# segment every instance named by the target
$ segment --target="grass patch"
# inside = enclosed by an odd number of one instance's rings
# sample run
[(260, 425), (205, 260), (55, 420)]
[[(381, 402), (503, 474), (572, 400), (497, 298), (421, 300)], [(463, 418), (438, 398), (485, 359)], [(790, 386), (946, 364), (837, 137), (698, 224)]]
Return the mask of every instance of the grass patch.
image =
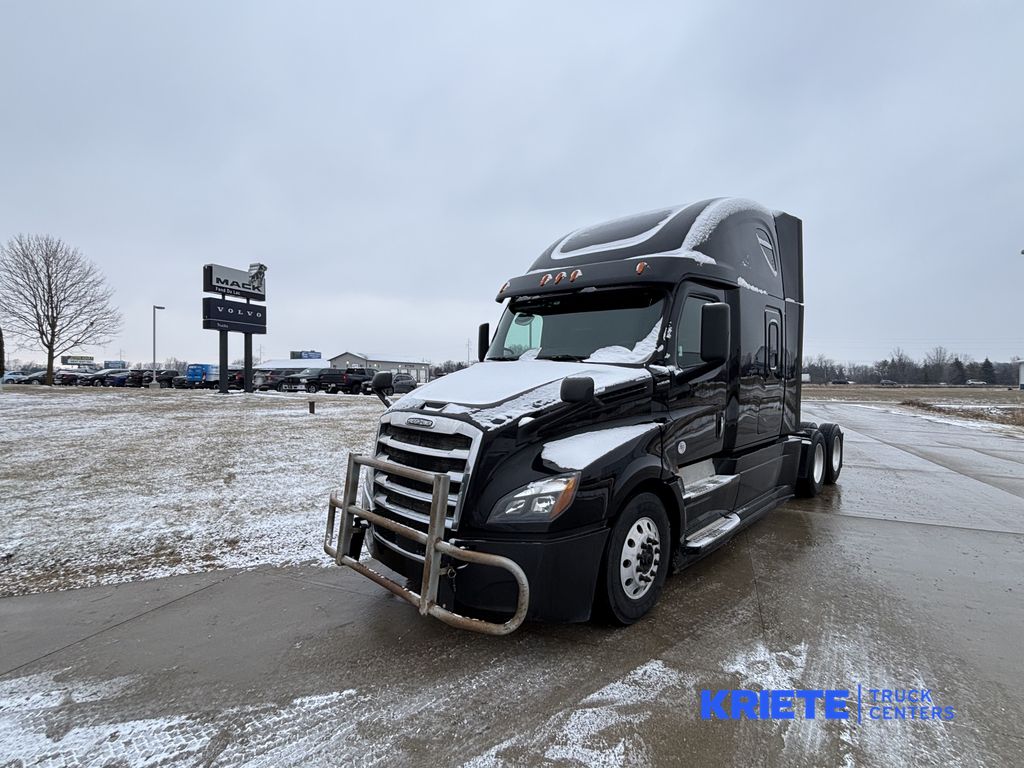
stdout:
[(900, 400), (900, 405), (928, 412), (1002, 424), (1020, 427), (1024, 427), (1024, 408), (1011, 406), (995, 407), (968, 407), (960, 405), (940, 405), (915, 398)]

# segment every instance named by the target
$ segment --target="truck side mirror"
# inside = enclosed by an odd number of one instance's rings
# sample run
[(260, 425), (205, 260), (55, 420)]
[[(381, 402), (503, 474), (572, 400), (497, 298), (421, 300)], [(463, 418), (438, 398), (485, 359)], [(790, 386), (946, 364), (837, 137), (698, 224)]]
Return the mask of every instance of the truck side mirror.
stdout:
[(489, 323), (484, 323), (479, 326), (478, 337), (478, 360), (482, 362), (485, 358), (490, 345)]
[(730, 350), (730, 338), (731, 322), (729, 305), (721, 302), (705, 304), (702, 308), (700, 354), (702, 360), (709, 365), (719, 365), (728, 361)]
[(375, 373), (371, 381), (371, 388), (376, 392), (382, 392), (391, 388), (393, 384), (393, 375), (391, 371), (380, 371)]
[(581, 376), (579, 377), (568, 377), (562, 380), (560, 390), (560, 399), (566, 403), (581, 403), (588, 402), (594, 399), (594, 380), (590, 377)]

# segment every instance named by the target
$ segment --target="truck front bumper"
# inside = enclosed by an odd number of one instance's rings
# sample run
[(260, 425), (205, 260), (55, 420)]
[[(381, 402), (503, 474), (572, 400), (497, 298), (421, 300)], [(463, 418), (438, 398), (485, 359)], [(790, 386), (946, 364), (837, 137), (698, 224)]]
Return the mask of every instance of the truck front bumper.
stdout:
[[(452, 538), (449, 543), (461, 549), (494, 555), (513, 561), (521, 568), (531, 587), (526, 619), (557, 622), (581, 622), (590, 619), (595, 590), (608, 531), (604, 529), (544, 540), (468, 539)], [(516, 581), (509, 572), (495, 567), (473, 563), (452, 563), (450, 567), (443, 569), (437, 596), (438, 603), (447, 609), (482, 617), (512, 614), (516, 609), (518, 593)], [(373, 558), (418, 584), (422, 576), (422, 564), (396, 551), (381, 540), (390, 538), (386, 532), (371, 527), (367, 542)]]
[[(419, 608), (421, 615), (430, 615), (454, 626), (490, 634), (509, 634), (526, 619), (564, 622), (586, 621), (590, 616), (608, 530), (600, 528), (541, 538), (454, 537), (445, 528), (448, 492), (448, 475), (416, 470), (374, 458), (350, 455), (343, 498), (331, 497), (323, 549), (340, 565), (348, 566)], [(430, 523), (426, 533), (355, 504), (360, 465), (434, 484)], [(363, 538), (358, 526), (368, 524), (368, 543), (372, 557), (407, 579), (404, 586), (358, 560)], [(341, 515), (341, 526), (334, 525), (338, 511)]]

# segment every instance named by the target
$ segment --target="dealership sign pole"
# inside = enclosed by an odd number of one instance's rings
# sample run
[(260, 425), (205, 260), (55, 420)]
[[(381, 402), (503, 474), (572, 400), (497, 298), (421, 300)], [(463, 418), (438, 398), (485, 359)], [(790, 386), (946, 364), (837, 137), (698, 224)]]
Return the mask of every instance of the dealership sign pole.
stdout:
[[(228, 392), (228, 332), (238, 332), (244, 334), (244, 390), (252, 393), (252, 334), (266, 334), (267, 310), (265, 305), (251, 302), (266, 302), (265, 283), (266, 265), (255, 263), (246, 271), (210, 264), (204, 266), (204, 292), (221, 294), (218, 298), (203, 297), (203, 329), (218, 330), (220, 343), (219, 356), (220, 393)], [(229, 300), (228, 296), (244, 298), (246, 303)]]

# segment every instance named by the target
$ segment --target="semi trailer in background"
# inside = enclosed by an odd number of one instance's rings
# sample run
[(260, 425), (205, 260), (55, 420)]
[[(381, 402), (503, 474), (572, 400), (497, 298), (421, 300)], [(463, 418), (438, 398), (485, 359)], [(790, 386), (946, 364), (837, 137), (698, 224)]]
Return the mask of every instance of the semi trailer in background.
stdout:
[[(670, 568), (685, 568), (794, 495), (813, 496), (840, 477), (844, 438), (838, 425), (801, 422), (801, 357), (804, 306), (801, 220), (745, 200), (722, 198), (640, 214), (571, 232), (551, 245), (523, 274), (503, 283), (496, 298), (505, 306), (495, 332), (480, 326), (480, 363), (422, 386), (392, 405), (381, 394), (391, 386), (387, 372), (375, 376), (374, 387), (386, 402), (372, 456), (350, 456), (343, 496), (331, 498), (324, 545), (326, 553), (417, 606), (421, 612), (456, 626), (499, 635), (513, 631), (525, 620), (584, 621), (598, 612), (624, 625), (640, 619), (655, 605)], [(364, 541), (373, 557), (399, 575), (395, 580), (359, 560)]]

